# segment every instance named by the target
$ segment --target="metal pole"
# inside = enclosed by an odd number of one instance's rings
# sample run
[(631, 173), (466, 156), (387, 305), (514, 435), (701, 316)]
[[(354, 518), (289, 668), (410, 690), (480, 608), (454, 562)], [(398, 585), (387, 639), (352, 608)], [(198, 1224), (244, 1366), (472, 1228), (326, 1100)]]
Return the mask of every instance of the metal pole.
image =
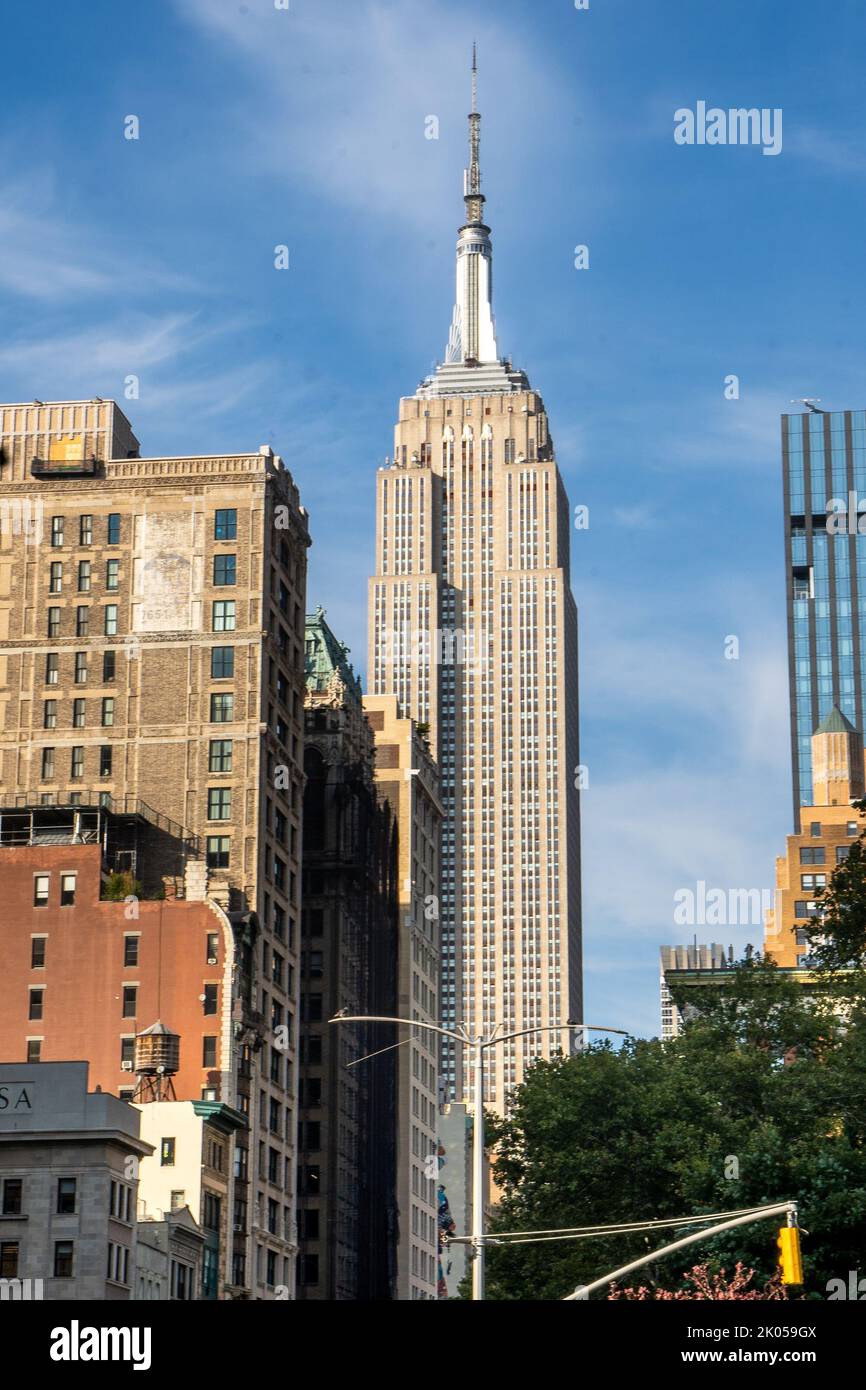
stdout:
[(796, 1203), (788, 1202), (775, 1205), (749, 1213), (699, 1231), (667, 1245), (620, 1268), (587, 1285), (581, 1286), (562, 1301), (586, 1300), (589, 1294), (615, 1281), (624, 1275), (670, 1253), (694, 1243), (708, 1239), (719, 1233), (739, 1226), (756, 1222), (786, 1212), (790, 1216), (792, 1212), (796, 1215)]
[(485, 1296), (484, 1281), (485, 1250), (484, 1245), (484, 1123), (483, 1100), (483, 1039), (479, 1036), (473, 1040), (475, 1074), (474, 1081), (473, 1154), (472, 1179), (472, 1240), (474, 1255), (472, 1270), (472, 1301), (483, 1301)]

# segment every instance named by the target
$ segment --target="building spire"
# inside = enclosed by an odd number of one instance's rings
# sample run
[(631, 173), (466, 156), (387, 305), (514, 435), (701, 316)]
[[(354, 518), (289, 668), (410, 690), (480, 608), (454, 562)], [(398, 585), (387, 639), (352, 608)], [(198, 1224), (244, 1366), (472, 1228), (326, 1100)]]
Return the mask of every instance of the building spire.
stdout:
[(473, 42), (472, 65), (472, 107), (469, 117), (469, 149), (470, 153), (469, 166), (464, 175), (464, 196), (466, 204), (466, 220), (469, 225), (483, 224), (483, 206), (485, 199), (481, 191), (480, 156), (480, 136), (481, 116), (478, 110), (477, 63), (477, 46)]

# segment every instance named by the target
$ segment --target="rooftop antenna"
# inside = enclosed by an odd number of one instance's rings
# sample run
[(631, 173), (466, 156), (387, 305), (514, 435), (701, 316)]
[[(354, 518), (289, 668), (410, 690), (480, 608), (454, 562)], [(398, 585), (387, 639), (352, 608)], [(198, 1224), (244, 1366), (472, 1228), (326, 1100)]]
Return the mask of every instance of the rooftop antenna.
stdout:
[(805, 406), (812, 414), (822, 414), (827, 413), (818, 408), (818, 403), (823, 398), (795, 398), (790, 401), (791, 404), (800, 404)]

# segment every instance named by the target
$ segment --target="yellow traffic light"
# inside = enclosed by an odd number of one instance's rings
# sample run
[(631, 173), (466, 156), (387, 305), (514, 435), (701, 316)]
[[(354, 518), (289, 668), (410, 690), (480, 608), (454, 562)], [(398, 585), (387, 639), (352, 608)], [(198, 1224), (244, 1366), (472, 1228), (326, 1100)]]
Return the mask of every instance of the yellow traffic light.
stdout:
[(781, 1269), (783, 1285), (802, 1285), (803, 1279), (799, 1227), (786, 1225), (780, 1229), (777, 1243), (779, 1250), (779, 1264)]

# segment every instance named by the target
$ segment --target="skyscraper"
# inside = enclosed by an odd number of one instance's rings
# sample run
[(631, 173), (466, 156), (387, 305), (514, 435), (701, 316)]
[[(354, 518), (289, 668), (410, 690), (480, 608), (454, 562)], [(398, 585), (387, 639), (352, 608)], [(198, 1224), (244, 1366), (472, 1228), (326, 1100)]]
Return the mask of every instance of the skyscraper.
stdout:
[[(492, 304), (492, 247), (480, 177), (480, 128), (474, 59), (469, 164), (464, 181), (465, 219), (457, 242), (456, 297), (445, 361), (399, 407), (393, 461), (377, 475), (377, 571), (370, 585), (370, 684), (373, 695), (396, 694), (401, 713), (418, 721), (439, 764), (443, 811), (441, 922), (441, 1008), (443, 1025), (510, 1032), (581, 1018), (581, 981), (577, 617), (569, 581), (570, 517), (543, 402), (526, 375), (498, 352)], [(560, 1047), (561, 1036), (535, 1034), (510, 1040), (487, 1054), (486, 1095), (498, 1108), (533, 1058)], [(461, 1095), (460, 1056), (449, 1047), (442, 1058), (445, 1098)]]
[(862, 520), (858, 499), (866, 499), (866, 411), (818, 412), (813, 406), (807, 413), (782, 416), (782, 427), (793, 792), (795, 829), (800, 825), (800, 808), (813, 805), (812, 766), (812, 736), (835, 705), (861, 735), (866, 727), (866, 537), (856, 530)]

